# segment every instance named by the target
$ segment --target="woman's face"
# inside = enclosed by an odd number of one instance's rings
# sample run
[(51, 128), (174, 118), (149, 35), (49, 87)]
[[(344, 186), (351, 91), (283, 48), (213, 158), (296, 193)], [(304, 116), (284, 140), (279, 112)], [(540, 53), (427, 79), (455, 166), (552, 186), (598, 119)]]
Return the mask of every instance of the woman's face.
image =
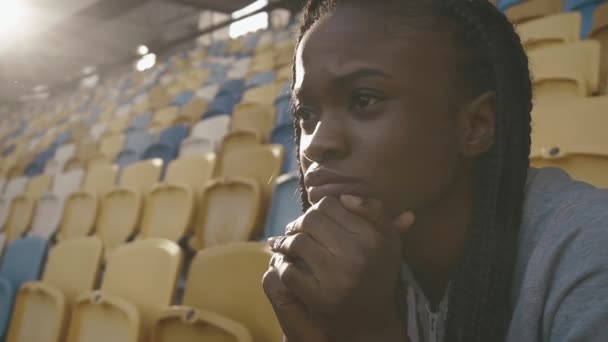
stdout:
[(380, 14), (373, 14), (370, 10), (342, 7), (320, 21), (306, 34), (297, 50), (294, 93), (296, 113), (301, 119), (300, 158), (310, 202), (314, 204), (327, 195), (349, 194), (375, 197), (384, 201), (393, 214), (408, 209), (423, 209), (442, 199), (461, 175), (463, 159), (460, 152), (462, 141), (458, 112), (462, 106), (463, 91), (454, 86), (454, 50), (447, 29), (423, 29), (401, 25)]

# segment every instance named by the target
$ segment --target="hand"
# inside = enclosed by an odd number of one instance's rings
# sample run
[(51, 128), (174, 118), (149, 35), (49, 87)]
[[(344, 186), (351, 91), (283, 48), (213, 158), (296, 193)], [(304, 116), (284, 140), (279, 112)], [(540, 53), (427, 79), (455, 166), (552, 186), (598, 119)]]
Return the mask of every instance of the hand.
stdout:
[[(303, 306), (303, 310), (308, 312), (318, 322), (322, 322), (326, 332), (336, 341), (342, 340), (355, 341), (356, 337), (387, 340), (404, 340), (404, 323), (400, 321), (397, 295), (401, 262), (401, 236), (413, 223), (414, 217), (411, 212), (405, 212), (392, 221), (387, 216), (381, 203), (373, 199), (364, 200), (351, 196), (341, 196), (340, 200), (327, 196), (287, 227), (287, 236), (271, 240), (271, 248), (283, 257), (275, 257), (274, 266), (281, 282)], [(321, 325), (317, 323), (317, 329), (323, 331)]]

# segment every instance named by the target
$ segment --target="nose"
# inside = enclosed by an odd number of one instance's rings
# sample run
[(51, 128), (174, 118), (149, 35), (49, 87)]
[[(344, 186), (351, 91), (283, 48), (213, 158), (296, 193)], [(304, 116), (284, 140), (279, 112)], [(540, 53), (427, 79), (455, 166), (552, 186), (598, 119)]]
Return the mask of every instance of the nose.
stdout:
[[(319, 121), (313, 133), (308, 135), (302, 133), (301, 140), (301, 151), (302, 157), (316, 163), (321, 163), (336, 159), (341, 159), (347, 156), (349, 151), (349, 147), (345, 123), (335, 119), (323, 118), (323, 120)], [(306, 161), (302, 159), (302, 163), (305, 165)]]

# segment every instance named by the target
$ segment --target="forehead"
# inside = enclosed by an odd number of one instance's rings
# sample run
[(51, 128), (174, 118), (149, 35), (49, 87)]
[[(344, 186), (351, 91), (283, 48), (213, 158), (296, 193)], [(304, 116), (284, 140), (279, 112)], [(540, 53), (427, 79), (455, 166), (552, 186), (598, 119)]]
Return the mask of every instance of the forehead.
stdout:
[(449, 27), (440, 27), (425, 22), (424, 18), (400, 18), (375, 10), (351, 7), (339, 7), (320, 20), (304, 35), (296, 53), (296, 88), (303, 85), (304, 81), (312, 78), (319, 79), (342, 74), (348, 70), (357, 67), (370, 67), (381, 70), (395, 77), (406, 77), (411, 81), (436, 77), (438, 82), (451, 74), (456, 52), (451, 39), (453, 33)]

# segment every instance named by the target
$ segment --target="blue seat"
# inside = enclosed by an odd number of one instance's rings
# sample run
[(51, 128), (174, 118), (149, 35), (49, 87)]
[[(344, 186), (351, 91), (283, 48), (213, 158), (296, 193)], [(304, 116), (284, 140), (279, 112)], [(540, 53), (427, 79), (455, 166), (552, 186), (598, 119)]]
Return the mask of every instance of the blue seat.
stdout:
[(40, 152), (29, 165), (25, 168), (25, 175), (29, 177), (33, 177), (39, 175), (43, 173), (47, 162), (54, 157), (55, 152), (57, 148), (55, 145), (51, 145), (46, 149)]
[(271, 136), (270, 142), (274, 144), (279, 144), (284, 147), (285, 157), (283, 163), (282, 169), (282, 173), (288, 173), (299, 169), (299, 165), (297, 160), (296, 149), (294, 134), (294, 130), (292, 125), (282, 125), (277, 127), (272, 131)]
[(128, 127), (127, 131), (140, 130), (144, 130), (152, 120), (153, 117), (151, 112), (144, 112), (135, 117), (132, 121), (130, 126)]
[(229, 68), (228, 69), (228, 65), (217, 64), (212, 67), (211, 72), (208, 79), (207, 78), (206, 83), (207, 85), (214, 84), (218, 84), (223, 82), (226, 80)]
[(205, 118), (221, 114), (232, 114), (234, 108), (239, 101), (240, 103), (240, 97), (238, 97), (234, 94), (228, 91), (224, 91), (217, 94), (213, 100), (210, 104), (208, 110), (202, 117)]
[(143, 154), (142, 159), (148, 159), (159, 158), (163, 160), (163, 170), (173, 160), (177, 157), (178, 149), (171, 146), (167, 144), (161, 143), (157, 143), (150, 146)]
[(213, 42), (209, 47), (208, 50), (208, 55), (211, 56), (219, 56), (224, 55), (227, 48), (228, 48), (228, 44), (227, 41), (221, 40)]
[(594, 13), (596, 9), (600, 4), (608, 2), (608, 0), (566, 0), (564, 4), (564, 8), (569, 11), (576, 10), (580, 12), (582, 17), (581, 39), (589, 38), (588, 37), (591, 32), (593, 23), (593, 19)]
[(276, 100), (274, 105), (276, 109), (276, 113), (275, 126), (278, 127), (284, 125), (292, 124), (293, 120), (291, 112), (291, 101), (289, 96), (283, 96)]
[(4, 157), (6, 157), (10, 155), (15, 151), (16, 147), (16, 145), (15, 144), (11, 144), (11, 145), (7, 147), (3, 150), (2, 155)]
[(179, 106), (179, 107), (183, 106), (188, 103), (191, 99), (193, 95), (193, 92), (189, 91), (184, 91), (174, 97), (173, 104)]
[(117, 157), (116, 156), (115, 162), (121, 169), (140, 160), (140, 155), (142, 154), (130, 149), (128, 149), (120, 152)]
[(144, 130), (136, 130), (128, 132), (125, 141), (124, 150), (132, 150), (136, 152), (140, 155), (151, 145), (155, 142), (155, 136), (154, 134)]
[(7, 247), (0, 268), (0, 340), (4, 341), (8, 325), (10, 321), (11, 313), (15, 297), (20, 287), (23, 283), (39, 279), (47, 253), (48, 247), (48, 240), (38, 237), (28, 237), (22, 239), (16, 240)]
[(500, 11), (504, 11), (508, 9), (508, 8), (523, 2), (526, 0), (498, 0), (497, 5), (497, 6)]
[(282, 175), (277, 180), (277, 184), (275, 188), (269, 213), (266, 222), (264, 234), (265, 238), (276, 236), (284, 235), (284, 230), (286, 225), (299, 217), (302, 213), (302, 208), (300, 202), (299, 182), (297, 173)]
[(267, 84), (272, 83), (276, 78), (276, 71), (272, 70), (272, 71), (263, 72), (253, 75), (247, 82), (247, 88), (250, 88)]
[(218, 89), (218, 94), (225, 92), (228, 92), (233, 94), (234, 95), (238, 95), (240, 100), (240, 98), (241, 97), (245, 90), (245, 80), (243, 79), (234, 79), (223, 83), (219, 90)]
[(69, 141), (72, 137), (72, 131), (70, 130), (66, 130), (58, 136), (54, 142), (54, 143), (56, 146), (60, 146), (64, 144)]
[(98, 118), (102, 112), (101, 108), (95, 106), (91, 111), (90, 113), (83, 121), (84, 126), (89, 127), (95, 124), (98, 120)]
[(159, 142), (170, 146), (173, 148), (179, 149), (179, 147), (184, 139), (188, 137), (190, 130), (189, 126), (184, 124), (179, 124), (168, 128), (161, 132), (159, 139)]

